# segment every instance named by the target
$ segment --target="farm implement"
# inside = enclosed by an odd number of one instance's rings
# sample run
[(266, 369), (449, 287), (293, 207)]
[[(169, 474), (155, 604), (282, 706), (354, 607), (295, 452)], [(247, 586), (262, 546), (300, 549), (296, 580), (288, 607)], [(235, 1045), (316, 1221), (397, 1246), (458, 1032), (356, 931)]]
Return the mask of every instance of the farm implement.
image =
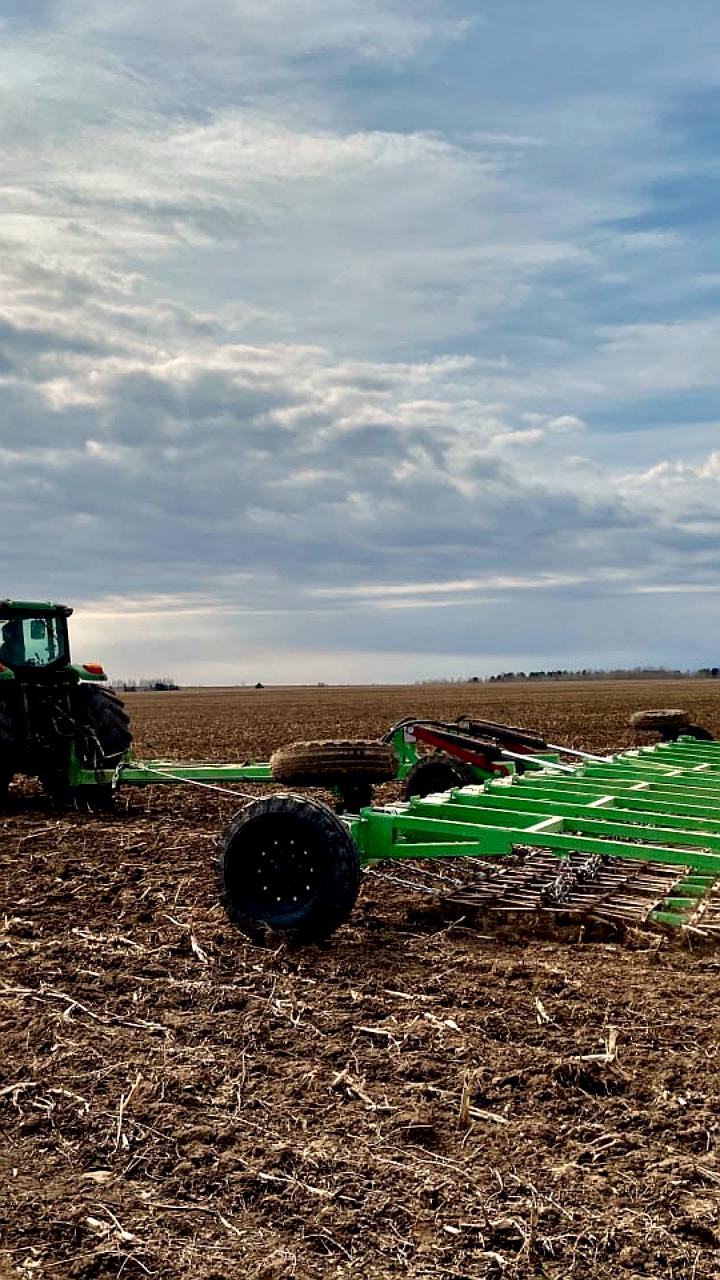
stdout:
[(340, 817), (318, 801), (294, 795), (267, 796), (254, 802), (238, 814), (221, 838), (220, 870), (226, 906), (231, 918), (251, 935), (270, 927), (305, 942), (326, 938), (351, 915), (363, 868), (436, 866), (448, 858), (454, 870), (466, 860), (474, 875), (449, 897), (457, 904), (495, 915), (533, 911), (684, 928), (709, 936), (720, 933), (720, 744), (679, 736), (676, 740), (568, 765), (556, 758), (532, 757), (533, 765), (518, 773), (512, 760), (505, 761), (505, 775)]
[[(385, 876), (444, 896), (458, 907), (501, 916), (530, 911), (676, 926), (710, 935), (720, 932), (720, 745), (679, 711), (641, 712), (632, 718), (636, 729), (659, 732), (663, 742), (602, 756), (547, 742), (533, 731), (465, 716), (452, 723), (409, 718), (392, 727), (381, 741), (305, 742), (282, 747), (267, 762), (227, 763), (133, 759), (129, 718), (99, 664), (71, 664), (66, 605), (0, 600), (0, 798), (16, 773), (38, 777), (55, 803), (93, 809), (109, 806), (121, 786), (194, 785), (232, 793), (237, 782), (322, 787), (335, 793), (335, 810), (314, 798), (288, 793), (262, 796), (237, 814), (221, 838), (219, 867), (224, 900), (230, 917), (251, 935), (275, 929), (302, 943), (327, 938), (350, 917), (364, 869), (395, 868)], [(372, 805), (374, 784), (400, 781), (403, 799), (395, 804)]]

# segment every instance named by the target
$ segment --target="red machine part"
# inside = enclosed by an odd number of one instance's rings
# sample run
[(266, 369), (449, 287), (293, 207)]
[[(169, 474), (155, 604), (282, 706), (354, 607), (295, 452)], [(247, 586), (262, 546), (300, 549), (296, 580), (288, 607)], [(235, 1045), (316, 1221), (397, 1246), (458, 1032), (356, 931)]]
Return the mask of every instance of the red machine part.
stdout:
[(413, 735), (417, 741), (461, 760), (486, 772), (491, 772), (501, 776), (507, 776), (510, 771), (507, 764), (503, 762), (501, 749), (491, 742), (480, 741), (476, 739), (419, 723), (413, 725)]

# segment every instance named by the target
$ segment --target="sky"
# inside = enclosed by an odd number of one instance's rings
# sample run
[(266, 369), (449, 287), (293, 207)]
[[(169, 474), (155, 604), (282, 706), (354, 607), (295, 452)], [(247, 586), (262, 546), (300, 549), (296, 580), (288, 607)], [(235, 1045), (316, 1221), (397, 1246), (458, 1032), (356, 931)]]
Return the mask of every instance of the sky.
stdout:
[(75, 656), (102, 660), (115, 677), (170, 675), (186, 684), (412, 681), (534, 668), (719, 665), (720, 655), (720, 9), (715, 0), (604, 0), (363, 0), (152, 0), (0, 0), (0, 595), (72, 603)]

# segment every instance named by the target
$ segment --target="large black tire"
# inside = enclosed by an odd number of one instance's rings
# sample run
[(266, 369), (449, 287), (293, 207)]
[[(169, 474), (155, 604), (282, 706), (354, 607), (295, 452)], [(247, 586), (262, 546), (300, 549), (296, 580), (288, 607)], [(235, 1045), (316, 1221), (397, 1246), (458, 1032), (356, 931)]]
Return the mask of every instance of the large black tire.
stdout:
[(377, 741), (358, 740), (354, 741), (320, 741), (298, 742), (279, 749), (270, 758), (271, 774), (274, 780), (308, 785), (319, 784), (333, 785), (348, 778), (373, 782), (391, 781), (396, 777), (397, 763), (394, 750), (391, 744)]
[(268, 930), (277, 931), (296, 942), (309, 943), (324, 940), (349, 918), (357, 896), (360, 880), (360, 858), (346, 827), (332, 811), (316, 800), (286, 794), (264, 797), (250, 804), (233, 819), (221, 838), (218, 868), (224, 905), (231, 921), (252, 938), (262, 938)]
[(6, 708), (0, 703), (0, 803), (4, 800), (15, 770), (14, 764), (15, 750), (15, 744), (11, 719)]
[(689, 724), (689, 715), (686, 711), (678, 709), (649, 709), (636, 712), (630, 718), (630, 725), (637, 730), (655, 731), (663, 734), (668, 733), (679, 732)]
[(699, 741), (715, 741), (714, 735), (707, 729), (701, 726), (691, 724), (687, 724), (676, 732), (672, 734), (672, 740), (680, 736), (693, 738)]
[(446, 791), (454, 787), (461, 787), (478, 781), (471, 766), (465, 762), (455, 758), (444, 752), (437, 751), (424, 756), (411, 768), (404, 781), (402, 794), (404, 799), (408, 800), (413, 796), (423, 797), (433, 793)]
[(88, 768), (107, 769), (116, 767), (133, 742), (129, 726), (129, 717), (120, 698), (111, 690), (97, 685), (81, 684), (76, 689), (73, 700), (73, 714), (75, 722), (75, 750), (79, 760)]
[[(73, 739), (76, 756), (86, 769), (107, 770), (116, 768), (132, 744), (129, 719), (121, 699), (112, 691), (99, 685), (81, 684), (73, 691), (72, 714), (74, 724)], [(47, 773), (43, 776), (43, 783), (54, 804), (63, 807), (67, 806), (90, 811), (112, 811), (115, 794), (111, 785), (106, 783), (76, 787), (67, 786), (64, 770)]]

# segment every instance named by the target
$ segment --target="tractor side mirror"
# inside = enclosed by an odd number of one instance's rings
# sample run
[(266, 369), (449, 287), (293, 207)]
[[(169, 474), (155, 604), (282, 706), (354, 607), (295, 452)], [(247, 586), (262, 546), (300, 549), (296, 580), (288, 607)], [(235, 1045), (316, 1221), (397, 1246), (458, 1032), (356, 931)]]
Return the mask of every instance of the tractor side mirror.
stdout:
[(45, 620), (41, 619), (32, 619), (30, 625), (30, 636), (33, 641), (43, 641), (46, 639), (47, 627)]

